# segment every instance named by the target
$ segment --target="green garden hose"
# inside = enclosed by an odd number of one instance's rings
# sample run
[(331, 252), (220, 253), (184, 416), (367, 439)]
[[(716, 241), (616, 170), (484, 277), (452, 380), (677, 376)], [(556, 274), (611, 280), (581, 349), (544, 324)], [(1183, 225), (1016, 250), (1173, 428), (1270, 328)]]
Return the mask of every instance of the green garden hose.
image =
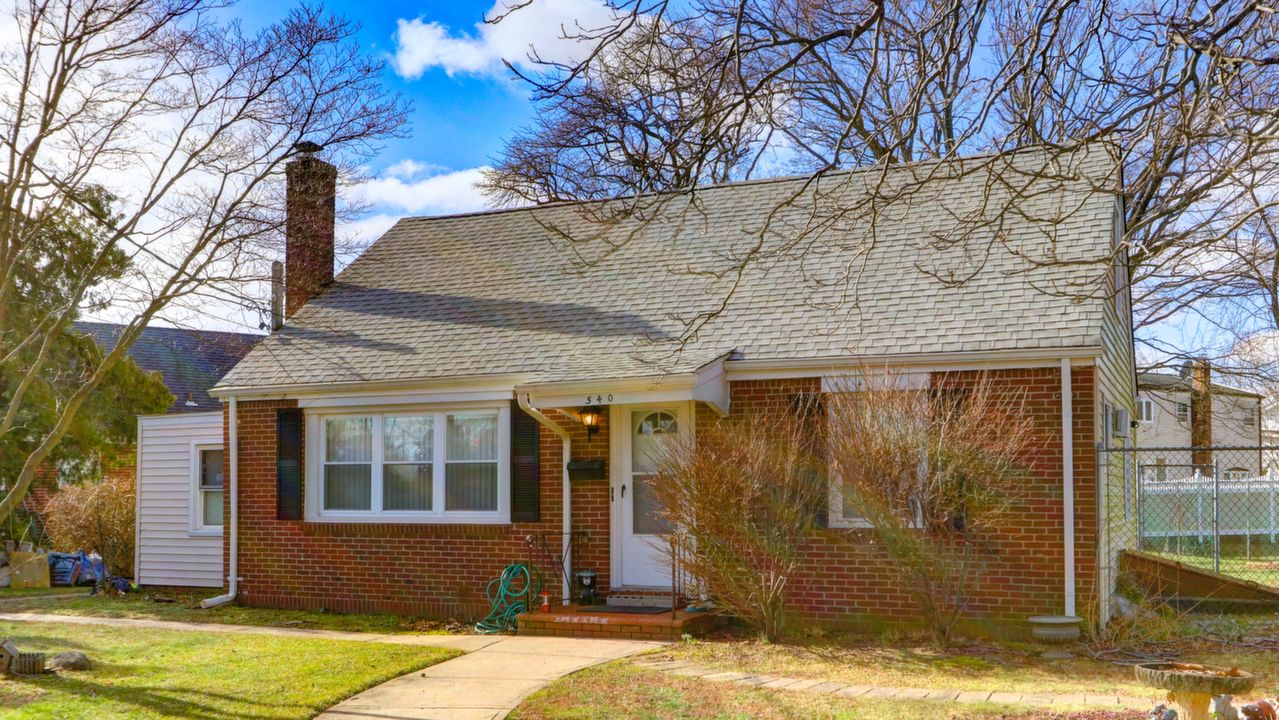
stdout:
[(489, 614), (475, 625), (475, 630), (482, 634), (494, 634), (501, 633), (516, 627), (518, 615), (533, 608), (538, 600), (542, 590), (542, 575), (534, 565), (522, 563), (516, 563), (506, 567), (499, 576), (488, 583), (486, 593), (491, 609)]

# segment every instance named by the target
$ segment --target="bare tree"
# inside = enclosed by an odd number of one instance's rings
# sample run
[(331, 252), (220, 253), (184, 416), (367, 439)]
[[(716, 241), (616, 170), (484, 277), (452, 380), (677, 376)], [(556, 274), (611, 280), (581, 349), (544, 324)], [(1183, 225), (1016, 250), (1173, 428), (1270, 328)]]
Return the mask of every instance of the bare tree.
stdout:
[[(1261, 294), (1252, 295), (1247, 323), (1220, 322), (1190, 346), (1178, 346), (1150, 328), (1191, 316), (1221, 266), (1207, 261), (1243, 229), (1274, 210), (1271, 188), (1279, 178), (1274, 109), (1279, 93), (1278, 25), (1269, 6), (1253, 1), (1178, 0), (1156, 4), (1125, 0), (1070, 0), (1063, 2), (916, 0), (693, 0), (610, 0), (617, 21), (604, 28), (566, 27), (565, 34), (593, 50), (572, 64), (541, 63), (541, 72), (524, 75), (543, 111), (535, 125), (513, 139), (487, 182), (497, 197), (539, 201), (637, 195), (661, 189), (693, 195), (697, 183), (772, 175), (792, 169), (819, 176), (834, 171), (1033, 147), (1065, 157), (1082, 145), (1103, 142), (1118, 153), (1124, 201), (1124, 243), (1109, 256), (1096, 258), (1094, 293), (1109, 292), (1101, 281), (1112, 271), (1133, 272), (1136, 321), (1149, 351), (1169, 362), (1191, 356), (1229, 357), (1237, 344), (1279, 332), (1279, 316)], [(997, 212), (1017, 216), (1029, 194), (1011, 194)], [(1004, 166), (1005, 187), (1026, 186), (1021, 169)], [(653, 216), (653, 200), (631, 201), (630, 215)], [(870, 192), (882, 206), (902, 189), (883, 185)], [(1120, 191), (1118, 176), (1098, 184), (1098, 191)], [(607, 103), (580, 101), (607, 86)], [(602, 220), (614, 223), (620, 212), (614, 204)], [(957, 243), (978, 236), (960, 231)], [(767, 261), (753, 253), (745, 262)]]
[[(311, 6), (293, 10), (282, 20), (254, 33), (224, 19), (225, 3), (198, 0), (19, 0), (11, 6), (0, 66), (0, 309), (0, 434), (26, 432), (25, 462), (0, 504), (0, 519), (8, 515), (23, 498), (38, 467), (52, 451), (86, 402), (150, 321), (175, 303), (220, 299), (239, 303), (242, 284), (264, 276), (261, 261), (279, 236), (283, 221), (282, 167), (299, 140), (318, 142), (338, 161), (352, 164), (402, 127), (406, 106), (380, 85), (381, 61), (364, 56), (354, 39), (354, 25)], [(49, 370), (55, 345), (79, 312), (108, 305), (129, 315), (117, 345), (99, 361), (82, 368), (54, 399), (56, 421), (37, 433), (23, 427), (24, 409)], [(60, 261), (68, 267), (58, 297), (28, 298), (22, 278)], [(47, 242), (50, 223), (76, 217), (84, 229), (74, 259)]]

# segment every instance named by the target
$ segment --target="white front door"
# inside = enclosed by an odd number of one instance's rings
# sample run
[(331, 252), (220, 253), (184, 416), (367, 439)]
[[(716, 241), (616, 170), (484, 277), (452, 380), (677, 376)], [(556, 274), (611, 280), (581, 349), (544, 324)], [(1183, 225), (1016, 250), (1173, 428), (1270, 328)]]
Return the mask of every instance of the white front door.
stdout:
[(686, 403), (667, 406), (611, 406), (612, 443), (616, 449), (611, 476), (613, 505), (613, 587), (670, 588), (672, 580), (670, 563), (665, 552), (664, 525), (652, 486), (663, 447), (669, 444), (677, 434), (689, 431)]

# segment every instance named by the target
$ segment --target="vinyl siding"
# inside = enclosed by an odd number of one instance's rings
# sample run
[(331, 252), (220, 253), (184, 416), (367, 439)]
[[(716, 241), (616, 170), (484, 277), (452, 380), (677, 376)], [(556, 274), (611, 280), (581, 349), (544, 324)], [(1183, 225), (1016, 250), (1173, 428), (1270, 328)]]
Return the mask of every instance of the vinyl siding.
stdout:
[[(1095, 400), (1097, 443), (1104, 447), (1131, 448), (1135, 442), (1134, 432), (1130, 427), (1116, 437), (1109, 426), (1111, 419), (1105, 416), (1106, 408), (1127, 410), (1131, 420), (1136, 418), (1136, 377), (1129, 288), (1126, 274), (1111, 271), (1108, 283), (1109, 297), (1105, 302), (1101, 329), (1103, 353), (1097, 360), (1097, 391)], [(1115, 585), (1119, 550), (1135, 546), (1137, 538), (1135, 471), (1132, 467), (1131, 453), (1109, 453), (1098, 461), (1097, 506), (1099, 517), (1098, 587), (1106, 589), (1099, 598), (1103, 619), (1109, 614), (1109, 590)], [(1116, 244), (1122, 233), (1122, 206), (1116, 199), (1114, 230)]]
[(137, 528), (137, 580), (142, 585), (211, 587), (222, 586), (222, 536), (193, 534), (192, 529), (193, 475), (192, 458), (194, 445), (222, 445), (222, 413), (212, 412), (139, 418), (137, 487), (138, 499)]
[[(1142, 423), (1138, 430), (1138, 446), (1144, 448), (1188, 448), (1191, 444), (1190, 422), (1177, 419), (1176, 409), (1177, 403), (1190, 404), (1190, 392), (1176, 390), (1145, 388), (1139, 390), (1139, 398), (1151, 399), (1153, 417), (1151, 423)], [(1259, 398), (1246, 396), (1215, 394), (1212, 399), (1212, 445), (1216, 447), (1256, 446), (1262, 441), (1257, 425), (1244, 426), (1245, 416), (1257, 417)], [(1261, 452), (1236, 451), (1216, 454), (1222, 471), (1238, 468), (1246, 470), (1252, 475), (1260, 474), (1262, 469)], [(1167, 465), (1187, 467), (1191, 464), (1190, 451), (1176, 451), (1158, 452), (1142, 452), (1142, 462), (1153, 463), (1161, 457)]]

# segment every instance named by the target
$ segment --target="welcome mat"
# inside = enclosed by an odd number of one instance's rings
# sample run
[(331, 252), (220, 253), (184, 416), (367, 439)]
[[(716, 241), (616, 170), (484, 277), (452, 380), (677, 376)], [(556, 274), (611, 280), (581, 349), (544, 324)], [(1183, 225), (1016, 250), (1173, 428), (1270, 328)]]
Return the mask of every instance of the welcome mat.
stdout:
[(579, 613), (584, 614), (598, 614), (602, 613), (609, 614), (613, 613), (636, 614), (658, 614), (670, 612), (670, 607), (652, 606), (631, 606), (609, 605), (583, 607), (579, 609)]

